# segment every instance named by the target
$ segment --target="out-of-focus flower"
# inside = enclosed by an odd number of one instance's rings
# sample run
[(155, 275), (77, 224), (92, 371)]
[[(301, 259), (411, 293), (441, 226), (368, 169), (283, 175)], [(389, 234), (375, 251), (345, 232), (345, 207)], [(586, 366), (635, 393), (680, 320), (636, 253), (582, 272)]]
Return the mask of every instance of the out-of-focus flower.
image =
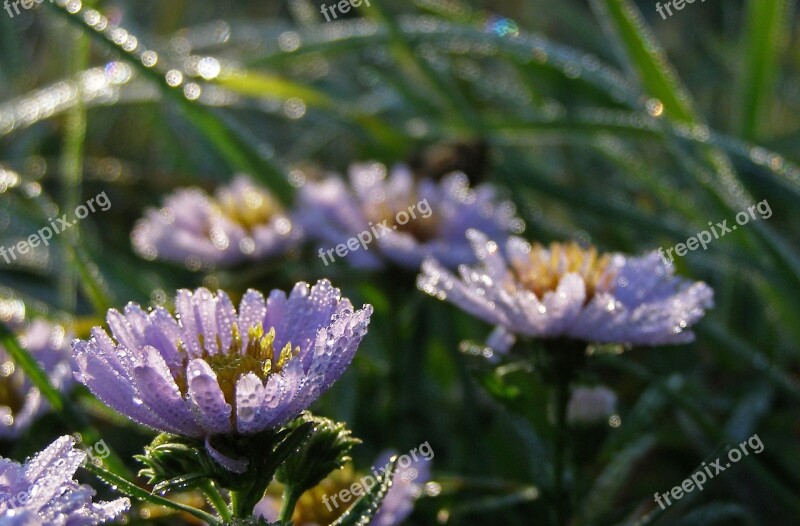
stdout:
[[(401, 524), (412, 512), (415, 500), (423, 494), (423, 486), (430, 478), (430, 466), (429, 461), (423, 458), (411, 461), (405, 468), (399, 462), (393, 478), (393, 483), (376, 514), (370, 523), (371, 526), (393, 526)], [(387, 452), (376, 464), (380, 466), (388, 464), (390, 460), (391, 454)]]
[(242, 469), (211, 447), (209, 437), (213, 435), (250, 435), (285, 423), (299, 415), (340, 377), (350, 363), (367, 328), (372, 309), (368, 304), (358, 311), (326, 279), (311, 287), (302, 281), (296, 285), (288, 298), (284, 292), (274, 289), (266, 300), (259, 291), (251, 290), (244, 295), (238, 313), (223, 290), (213, 294), (205, 288), (178, 291), (176, 301), (177, 321), (162, 306), (146, 314), (138, 304), (129, 304), (122, 313), (111, 309), (106, 320), (115, 339), (96, 326), (89, 341), (74, 341), (78, 371), (75, 376), (106, 404), (141, 424), (172, 434), (206, 439), (206, 450), (221, 464), (232, 471)]
[(62, 436), (24, 465), (0, 457), (0, 524), (8, 526), (90, 526), (103, 523), (113, 519), (128, 509), (131, 504), (126, 497), (108, 502), (91, 502), (95, 492), (90, 486), (78, 484), (72, 477), (76, 471), (86, 460), (86, 453), (74, 448), (74, 440), (69, 436)]
[(181, 189), (166, 197), (162, 209), (148, 209), (132, 230), (131, 238), (135, 251), (142, 257), (149, 260), (160, 259), (184, 264), (191, 269), (233, 265), (248, 260), (259, 260), (282, 254), (298, 242), (300, 233), (279, 203), (267, 190), (256, 185), (247, 176), (237, 176), (231, 184), (219, 188), (213, 198), (198, 188)]
[(574, 389), (568, 404), (567, 411), (567, 421), (571, 424), (590, 424), (607, 421), (616, 411), (616, 406), (617, 398), (615, 393), (609, 389), (603, 386), (589, 387), (581, 386)]
[(619, 254), (599, 255), (594, 248), (584, 249), (575, 244), (532, 245), (517, 237), (508, 238), (505, 257), (497, 243), (478, 231), (470, 231), (469, 236), (480, 264), (473, 268), (461, 267), (459, 279), (434, 260), (425, 261), (417, 283), (421, 290), (458, 306), (472, 315), (499, 326), (508, 333), (518, 336), (541, 338), (567, 338), (589, 342), (640, 345), (678, 344), (693, 341), (694, 335), (690, 329), (713, 304), (713, 291), (704, 282), (693, 282), (674, 277), (671, 268), (665, 268), (656, 252), (640, 257), (629, 257)]
[[(22, 371), (11, 359), (4, 349), (0, 345), (0, 439), (15, 439), (31, 425), (34, 420), (48, 410), (49, 405), (42, 395)], [(53, 386), (62, 390), (68, 389), (73, 384), (71, 357), (69, 342), (71, 338), (62, 327), (37, 318), (26, 328), (20, 330), (18, 337), (19, 344), (28, 351), (44, 370)]]
[[(499, 239), (505, 239), (510, 232), (521, 232), (524, 228), (522, 221), (516, 217), (514, 205), (507, 201), (499, 201), (495, 187), (486, 185), (470, 188), (467, 178), (463, 173), (452, 173), (438, 182), (425, 178), (417, 181), (406, 166), (397, 166), (387, 173), (387, 167), (378, 163), (352, 165), (349, 173), (350, 189), (339, 176), (331, 176), (320, 182), (307, 183), (299, 195), (300, 219), (307, 234), (317, 240), (323, 253), (362, 235), (366, 242), (348, 250), (347, 262), (357, 268), (381, 268), (384, 258), (401, 266), (416, 269), (426, 257), (433, 257), (450, 267), (475, 261), (465, 236), (468, 229), (477, 228)], [(333, 252), (333, 259), (340, 257)]]
[[(304, 493), (298, 501), (293, 518), (293, 523), (297, 526), (322, 526), (329, 525), (343, 515), (354, 502), (376, 484), (376, 474), (381, 475), (380, 468), (386, 467), (390, 462), (391, 454), (387, 453), (379, 457), (371, 474), (358, 474), (350, 463), (325, 478), (319, 485)], [(408, 457), (410, 461), (405, 467), (398, 465), (392, 479), (392, 484), (377, 512), (368, 524), (372, 526), (395, 526), (401, 524), (413, 510), (414, 502), (423, 493), (423, 485), (430, 479), (430, 468), (427, 461), (422, 458), (412, 460)], [(266, 496), (255, 506), (254, 515), (262, 517), (269, 521), (277, 521), (281, 505), (281, 485), (275, 484), (269, 488)], [(347, 502), (342, 502), (340, 495), (343, 491), (346, 495)]]

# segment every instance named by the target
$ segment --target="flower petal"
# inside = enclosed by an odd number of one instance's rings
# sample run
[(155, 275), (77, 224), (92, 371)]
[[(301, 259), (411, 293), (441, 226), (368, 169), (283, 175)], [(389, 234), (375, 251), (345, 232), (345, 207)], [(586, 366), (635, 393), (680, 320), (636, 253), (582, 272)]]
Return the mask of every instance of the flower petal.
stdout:
[(189, 396), (195, 410), (195, 415), (202, 426), (209, 434), (224, 434), (232, 431), (231, 420), (232, 406), (225, 401), (223, 392), (218, 383), (216, 375), (207, 363), (201, 359), (195, 359), (190, 362), (187, 368), (187, 373), (189, 388)]

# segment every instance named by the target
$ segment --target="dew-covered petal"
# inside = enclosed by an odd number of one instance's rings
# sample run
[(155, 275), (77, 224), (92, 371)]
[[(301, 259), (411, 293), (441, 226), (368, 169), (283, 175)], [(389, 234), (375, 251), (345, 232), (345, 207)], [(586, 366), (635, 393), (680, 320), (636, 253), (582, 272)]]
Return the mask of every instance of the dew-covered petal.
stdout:
[(197, 328), (199, 331), (198, 335), (202, 337), (203, 344), (202, 348), (210, 354), (215, 354), (221, 351), (217, 345), (218, 328), (217, 325), (217, 300), (207, 288), (198, 288), (192, 296), (193, 310)]
[(253, 373), (244, 374), (237, 382), (236, 389), (236, 414), (237, 428), (240, 433), (247, 434), (261, 430), (262, 412), (262, 407), (264, 403), (265, 393), (265, 389), (261, 379)]
[(170, 313), (162, 307), (158, 305), (150, 316), (151, 323), (145, 331), (145, 343), (157, 349), (167, 363), (171, 370), (175, 371), (182, 365), (183, 357), (178, 348), (182, 335), (180, 327)]
[(164, 431), (179, 434), (180, 430), (159, 418), (142, 405), (138, 392), (130, 381), (111, 368), (101, 355), (94, 350), (90, 342), (77, 341), (74, 345), (76, 352), (75, 358), (78, 370), (75, 377), (90, 389), (92, 393), (107, 405), (141, 424)]
[(223, 392), (218, 383), (216, 375), (207, 363), (201, 359), (196, 359), (191, 361), (187, 367), (187, 373), (190, 399), (197, 419), (202, 427), (210, 434), (223, 434), (232, 431), (231, 420), (232, 407), (225, 400)]
[(191, 357), (198, 358), (203, 355), (203, 349), (200, 344), (200, 326), (196, 317), (194, 307), (193, 296), (192, 292), (186, 289), (182, 289), (177, 292), (175, 303), (175, 307), (182, 333), (182, 341)]
[(168, 365), (153, 347), (146, 347), (144, 364), (134, 369), (134, 377), (141, 400), (159, 417), (180, 429), (182, 435), (195, 436), (202, 436), (203, 430), (196, 422), (170, 372)]
[(235, 309), (229, 297), (223, 290), (217, 291), (216, 312), (216, 323), (223, 352), (230, 349), (232, 342), (232, 328), (237, 319)]
[[(238, 325), (243, 337), (247, 334), (248, 329), (263, 323), (267, 311), (264, 298), (262, 294), (256, 290), (250, 289), (245, 294), (242, 299), (240, 304)], [(264, 327), (265, 331), (270, 328)]]

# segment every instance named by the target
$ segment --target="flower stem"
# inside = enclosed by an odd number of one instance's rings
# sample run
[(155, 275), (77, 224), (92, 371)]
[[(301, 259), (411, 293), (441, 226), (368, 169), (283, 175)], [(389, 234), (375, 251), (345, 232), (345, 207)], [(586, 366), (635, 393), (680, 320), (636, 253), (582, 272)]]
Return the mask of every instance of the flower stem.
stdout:
[(302, 493), (288, 486), (287, 486), (284, 492), (282, 507), (279, 516), (279, 521), (282, 523), (288, 523), (291, 521), (297, 502), (302, 494)]
[(219, 514), (224, 521), (229, 522), (232, 520), (232, 513), (219, 491), (211, 480), (207, 480), (202, 487), (203, 492), (207, 497), (209, 502)]
[(567, 419), (567, 411), (570, 393), (570, 384), (577, 376), (585, 361), (585, 344), (577, 341), (562, 339), (549, 341), (545, 345), (545, 368), (548, 374), (547, 380), (552, 384), (554, 420), (552, 457), (553, 475), (552, 493), (551, 497), (554, 522), (555, 526), (565, 526), (569, 523), (571, 503), (571, 491), (567, 483), (569, 443)]
[(555, 424), (553, 456), (554, 494), (555, 506), (554, 510), (555, 516), (555, 525), (560, 526), (566, 526), (569, 512), (569, 496), (565, 486), (566, 457), (567, 453), (567, 432), (566, 417), (569, 392), (569, 378), (565, 375), (558, 375), (554, 388)]

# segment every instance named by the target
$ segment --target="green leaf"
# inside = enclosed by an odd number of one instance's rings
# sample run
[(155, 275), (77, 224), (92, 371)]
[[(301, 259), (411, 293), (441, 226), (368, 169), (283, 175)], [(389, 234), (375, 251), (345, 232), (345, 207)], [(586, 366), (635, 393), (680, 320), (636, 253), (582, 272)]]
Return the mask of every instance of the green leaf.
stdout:
[(310, 414), (293, 421), (289, 427), (294, 428), (302, 424), (311, 423), (313, 427), (310, 433), (299, 449), (284, 462), (276, 473), (277, 480), (299, 495), (315, 486), (332, 472), (343, 467), (345, 463), (351, 460), (349, 454), (353, 447), (362, 441), (353, 437), (351, 431), (347, 429), (345, 424), (322, 417), (316, 417)]

